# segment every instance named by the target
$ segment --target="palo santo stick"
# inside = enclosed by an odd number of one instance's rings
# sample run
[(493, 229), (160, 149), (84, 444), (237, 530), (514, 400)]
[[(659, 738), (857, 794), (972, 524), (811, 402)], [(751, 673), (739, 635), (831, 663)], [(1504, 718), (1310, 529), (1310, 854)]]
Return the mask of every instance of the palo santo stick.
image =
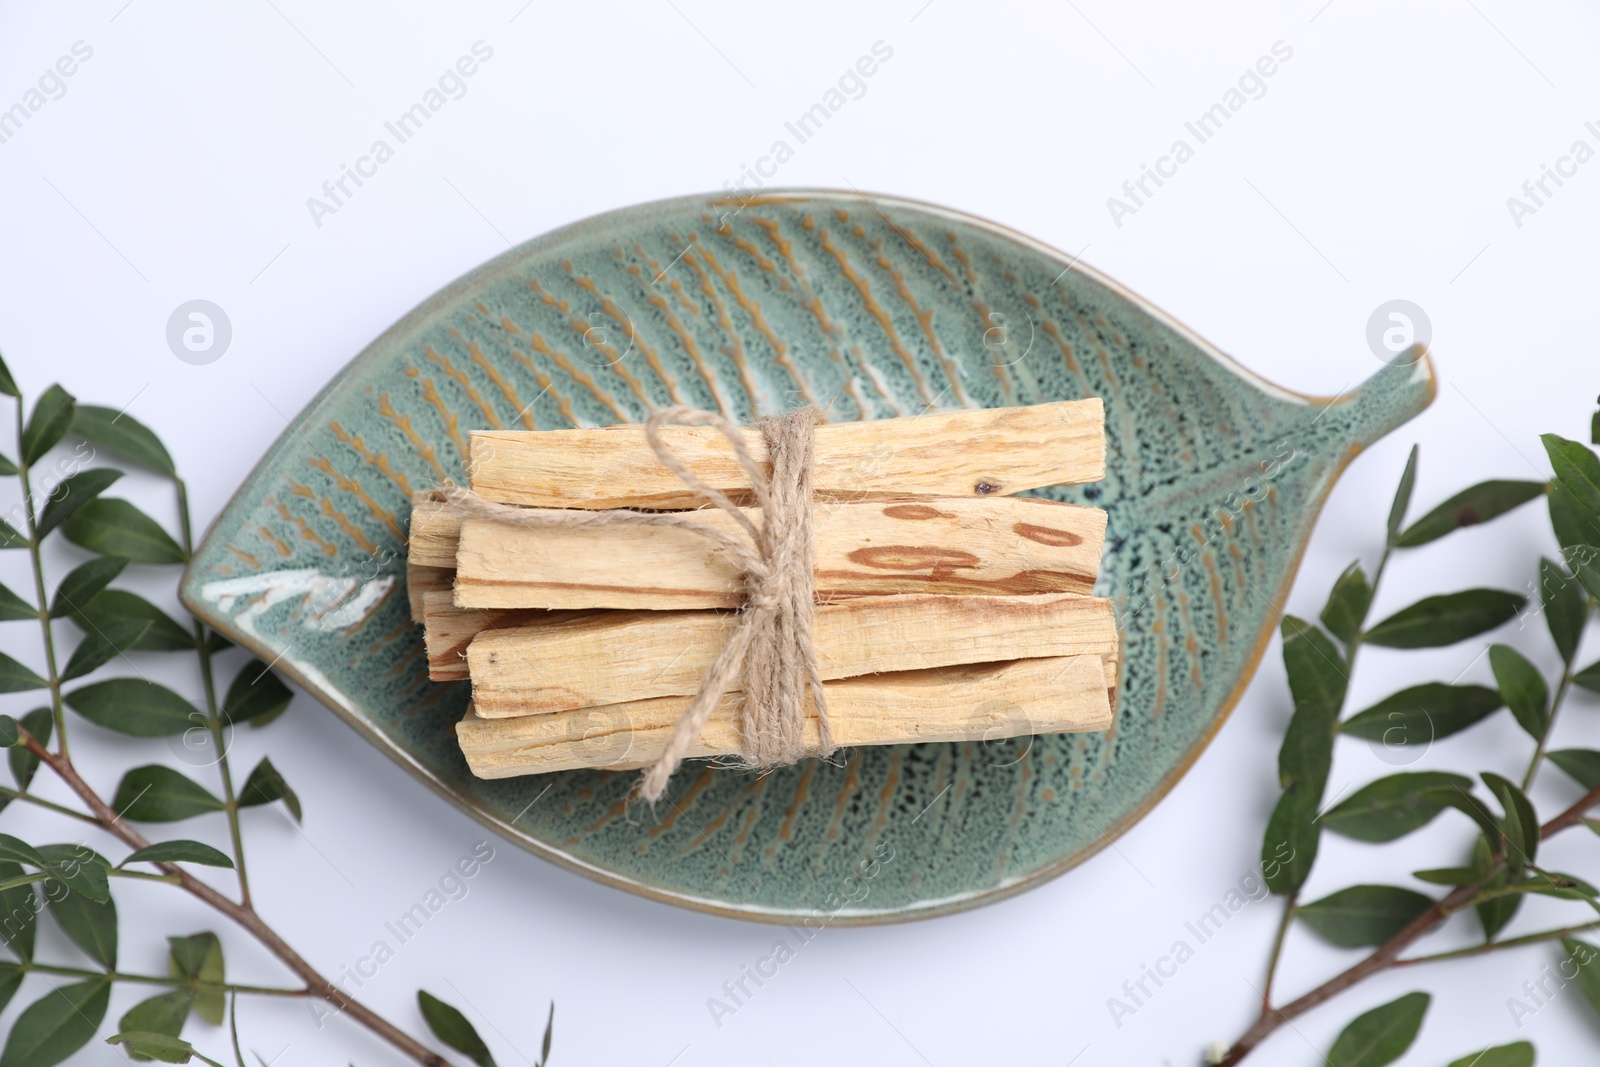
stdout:
[[(814, 513), (815, 588), (822, 599), (896, 593), (1024, 594), (1092, 591), (1100, 560), (1107, 515), (1099, 509), (1026, 498), (886, 503), (862, 502), (819, 504)], [(460, 607), (626, 608), (663, 610), (737, 606), (744, 592), (740, 570), (711, 540), (680, 528), (614, 525), (580, 530), (526, 528), (475, 517), (464, 522), (439, 505), (413, 513), (413, 545), (421, 523), (429, 543), (456, 563), (455, 600)], [(692, 518), (731, 535), (745, 537), (730, 516), (717, 509), (702, 509)], [(442, 552), (452, 520), (462, 532), (452, 558)]]
[(408, 535), (408, 562), (425, 566), (454, 569), (456, 565), (456, 552), (462, 516), (459, 510), (445, 503), (432, 491), (418, 491), (413, 494), (411, 519)]
[[(814, 492), (819, 499), (901, 499), (911, 497), (987, 497), (1052, 485), (1095, 482), (1105, 475), (1102, 401), (1093, 398), (1020, 407), (973, 410), (818, 426), (815, 432)], [(638, 423), (594, 429), (541, 431), (474, 431), (470, 440), (471, 488), (488, 500), (529, 506), (591, 508), (675, 508), (699, 506), (700, 501), (658, 460)], [(715, 427), (668, 425), (661, 429), (662, 443), (702, 481), (731, 495), (747, 495), (750, 484), (727, 439)], [(743, 441), (759, 463), (767, 463), (765, 442), (759, 430), (742, 427)]]
[(451, 567), (421, 565), (408, 558), (406, 569), (407, 581), (407, 592), (412, 620), (416, 622), (425, 622), (425, 598), (427, 594), (441, 592), (449, 596), (454, 573)]
[[(669, 695), (695, 694), (739, 620), (737, 615), (713, 612), (605, 612), (558, 624), (485, 631), (471, 641), (467, 659), (477, 713), (485, 718), (543, 714)], [(861, 598), (819, 606), (811, 630), (822, 679), (1039, 657), (1114, 654), (1117, 644), (1111, 601), (1068, 594), (1013, 597), (912, 595)]]
[(508, 628), (525, 628), (562, 622), (588, 613), (576, 611), (546, 611), (535, 609), (476, 609), (455, 607), (449, 590), (426, 592), (423, 596), (424, 636), (430, 679), (436, 681), (468, 680), (469, 676), (466, 654), (471, 641), (480, 633)]
[[(1105, 666), (1099, 656), (1041, 658), (864, 677), (825, 683), (832, 739), (841, 747), (926, 742), (993, 741), (1012, 736), (1105, 730), (1113, 722)], [(490, 720), (471, 710), (457, 726), (458, 739), (472, 772), (480, 778), (498, 778), (591, 767), (622, 771), (646, 766), (658, 759), (677, 720), (688, 705), (689, 697), (665, 697), (546, 715)], [(687, 756), (697, 758), (735, 755), (740, 746), (738, 697), (729, 694), (713, 714)], [(821, 746), (815, 716), (807, 724), (807, 738), (814, 752)]]

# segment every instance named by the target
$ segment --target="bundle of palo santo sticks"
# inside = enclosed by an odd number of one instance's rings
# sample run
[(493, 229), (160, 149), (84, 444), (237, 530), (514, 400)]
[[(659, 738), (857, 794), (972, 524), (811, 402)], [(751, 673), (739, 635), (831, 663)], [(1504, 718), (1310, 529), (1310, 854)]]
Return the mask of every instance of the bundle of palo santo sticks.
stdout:
[[(1045, 486), (1098, 481), (1104, 474), (1103, 410), (1099, 399), (969, 411), (816, 427), (812, 475), (815, 610), (811, 630), (833, 743), (842, 746), (977, 740), (1108, 728), (1115, 703), (1117, 640), (1110, 601), (1093, 597), (1106, 518), (1099, 509), (1008, 495)], [(412, 615), (424, 626), (430, 678), (472, 682), (472, 704), (456, 731), (472, 772), (488, 779), (588, 767), (630, 770), (653, 762), (735, 626), (744, 589), (738, 564), (712, 540), (677, 527), (629, 525), (531, 528), (479, 515), (430, 490), (414, 497), (407, 572)], [(641, 427), (471, 434), (471, 488), (480, 500), (540, 509), (694, 509), (703, 504), (652, 450)], [(727, 440), (702, 426), (667, 426), (658, 439), (695, 476), (743, 505), (751, 483)], [(687, 755), (695, 759), (741, 752), (737, 692), (724, 696)], [(704, 508), (685, 515), (734, 535), (739, 524), (726, 510)], [(748, 429), (749, 452), (764, 459), (764, 440)]]

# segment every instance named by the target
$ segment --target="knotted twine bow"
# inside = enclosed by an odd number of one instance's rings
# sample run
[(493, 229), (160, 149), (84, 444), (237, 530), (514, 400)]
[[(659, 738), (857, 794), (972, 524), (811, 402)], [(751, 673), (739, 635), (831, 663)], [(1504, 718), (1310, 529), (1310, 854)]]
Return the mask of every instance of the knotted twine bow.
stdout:
[[(813, 433), (821, 414), (810, 406), (756, 421), (769, 449), (770, 475), (750, 453), (736, 424), (713, 412), (672, 406), (654, 411), (645, 425), (646, 438), (659, 460), (690, 490), (729, 515), (748, 534), (749, 543), (695, 520), (691, 514), (620, 509), (593, 510), (528, 508), (486, 501), (467, 488), (447, 487), (444, 499), (468, 514), (526, 527), (578, 529), (611, 525), (672, 526), (713, 540), (743, 571), (743, 602), (739, 620), (683, 715), (677, 721), (663, 753), (643, 774), (638, 793), (650, 803), (660, 798), (670, 778), (737, 677), (742, 687), (741, 756), (746, 766), (759, 769), (791, 764), (811, 751), (805, 741), (806, 696), (809, 691), (819, 721), (821, 755), (834, 751), (816, 653), (811, 636), (814, 596), (812, 495)], [(711, 426), (726, 436), (749, 480), (761, 517), (759, 526), (724, 493), (709, 485), (675, 457), (659, 436), (661, 427), (669, 421)]]

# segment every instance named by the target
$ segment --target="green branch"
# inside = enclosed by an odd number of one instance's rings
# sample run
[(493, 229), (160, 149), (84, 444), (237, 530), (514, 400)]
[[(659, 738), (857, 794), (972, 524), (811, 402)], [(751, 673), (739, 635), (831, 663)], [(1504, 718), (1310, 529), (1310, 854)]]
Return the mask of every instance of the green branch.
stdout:
[(58, 750), (64, 758), (70, 758), (60, 677), (58, 669), (41, 550), (41, 538), (34, 506), (30, 478), (31, 465), (27, 460), (23, 437), (27, 415), (20, 394), (16, 398), (18, 454), (17, 464), (22, 494), (22, 509), (25, 517), (30, 561), (34, 579), (37, 612), (41, 624), (47, 668), (47, 677)]
[[(224, 811), (228, 821), (241, 901), (247, 908), (252, 906), (239, 813), (239, 806), (225, 744), (224, 724), (217, 699), (210, 645), (211, 632), (199, 619), (194, 618), (193, 628), (205, 695), (208, 730), (218, 755), (217, 763), (223, 791)], [(185, 481), (175, 477), (180, 530), (185, 557), (193, 555), (192, 525)]]
[(0, 786), (0, 797), (9, 800), (21, 800), (92, 825), (98, 825), (98, 821), (93, 816), (45, 799), (23, 790)]
[[(112, 980), (177, 988), (187, 988), (195, 984), (190, 979), (167, 976), (135, 974), (115, 971), (100, 971), (28, 962), (18, 965), (22, 971), (33, 971), (67, 977), (94, 978), (108, 978)], [(214, 984), (202, 983), (205, 988), (255, 995), (291, 997), (306, 997), (312, 995), (309, 989), (301, 988), (259, 986), (228, 983)]]

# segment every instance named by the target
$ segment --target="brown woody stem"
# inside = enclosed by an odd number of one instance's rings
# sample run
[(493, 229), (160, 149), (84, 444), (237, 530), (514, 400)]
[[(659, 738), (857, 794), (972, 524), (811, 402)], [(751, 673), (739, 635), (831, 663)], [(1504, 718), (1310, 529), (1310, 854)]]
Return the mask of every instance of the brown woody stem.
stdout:
[[(157, 868), (177, 878), (178, 885), (247, 931), (305, 983), (307, 995), (320, 997), (424, 1067), (451, 1067), (448, 1061), (337, 988), (323, 976), (267, 925), (251, 906), (236, 902), (172, 863), (156, 863)], [(128, 824), (79, 776), (71, 761), (49, 751), (30, 734), (22, 730), (22, 744), (55, 772), (85, 803), (101, 827), (135, 850), (146, 847), (151, 843)]]
[[(1448, 917), (1475, 902), (1481, 886), (1474, 884), (1456, 888), (1421, 914), (1367, 957), (1310, 992), (1281, 1007), (1265, 1006), (1256, 1020), (1217, 1063), (1222, 1067), (1238, 1064), (1283, 1024), (1309, 1011), (1365, 979), (1392, 967), (1421, 961), (1404, 961), (1399, 958), (1404, 950)], [(1541, 827), (1541, 841), (1580, 823), (1586, 813), (1600, 803), (1600, 785), (1584, 795), (1580, 800)]]

